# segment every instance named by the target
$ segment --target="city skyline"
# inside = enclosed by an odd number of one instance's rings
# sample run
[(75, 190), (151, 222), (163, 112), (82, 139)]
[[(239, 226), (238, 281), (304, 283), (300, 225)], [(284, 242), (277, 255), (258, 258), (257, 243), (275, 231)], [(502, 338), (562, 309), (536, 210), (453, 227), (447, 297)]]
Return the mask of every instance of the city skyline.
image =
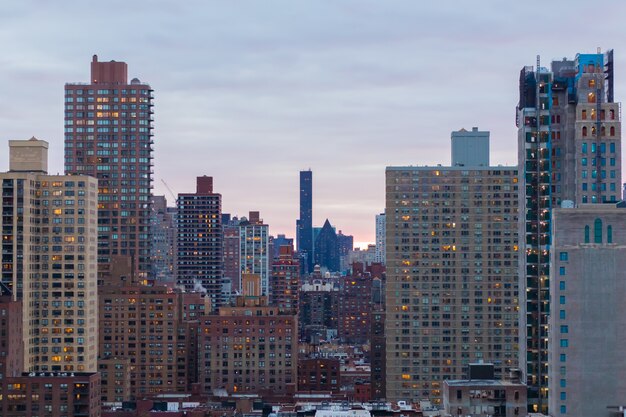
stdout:
[[(436, 6), (399, 2), (383, 5), (372, 2), (311, 3), (303, 5), (274, 1), (261, 3), (245, 2), (239, 6), (190, 2), (175, 7), (165, 2), (118, 3), (128, 13), (120, 14), (115, 2), (86, 9), (70, 4), (71, 15), (50, 4), (29, 1), (0, 6), (1, 39), (6, 47), (0, 66), (1, 82), (0, 127), (5, 140), (35, 137), (50, 142), (50, 173), (63, 173), (63, 128), (62, 121), (63, 85), (67, 81), (88, 79), (88, 63), (94, 53), (103, 61), (124, 61), (130, 66), (129, 79), (136, 77), (155, 89), (155, 195), (165, 195), (171, 207), (175, 202), (160, 180), (165, 180), (175, 194), (192, 192), (197, 175), (212, 175), (223, 196), (223, 211), (245, 217), (250, 210), (261, 210), (273, 236), (281, 232), (295, 238), (295, 221), (298, 217), (298, 171), (311, 168), (315, 172), (313, 224), (320, 227), (326, 218), (346, 234), (354, 235), (357, 247), (375, 240), (375, 216), (384, 208), (384, 171), (386, 166), (449, 164), (450, 131), (475, 127), (492, 132), (492, 164), (517, 164), (515, 114), (519, 70), (541, 54), (543, 67), (564, 55), (616, 48), (616, 101), (621, 101), (625, 87), (620, 81), (625, 61), (618, 42), (625, 34), (618, 21), (626, 6), (616, 2), (614, 10), (590, 30), (588, 18), (593, 7), (583, 2), (542, 5), (540, 14), (532, 1), (497, 9), (498, 2), (479, 2), (470, 11), (444, 3)], [(101, 37), (75, 35), (98, 27), (116, 29)], [(7, 158), (0, 159), (0, 171), (7, 171)]]

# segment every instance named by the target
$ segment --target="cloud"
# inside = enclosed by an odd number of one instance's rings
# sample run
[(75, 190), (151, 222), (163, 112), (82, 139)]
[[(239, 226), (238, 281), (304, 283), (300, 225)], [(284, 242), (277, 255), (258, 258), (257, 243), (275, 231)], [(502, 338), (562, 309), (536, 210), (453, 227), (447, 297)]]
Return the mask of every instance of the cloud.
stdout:
[[(151, 84), (155, 91), (156, 192), (169, 195), (160, 181), (163, 177), (176, 192), (194, 191), (196, 175), (214, 175), (216, 191), (223, 193), (224, 210), (241, 215), (258, 208), (273, 232), (293, 236), (298, 212), (298, 170), (311, 167), (314, 172), (314, 221), (320, 225), (326, 217), (358, 241), (374, 241), (374, 216), (384, 208), (384, 170), (387, 165), (449, 164), (450, 131), (474, 126), (491, 131), (492, 163), (516, 162), (515, 110), (519, 69), (534, 64), (538, 52), (545, 63), (581, 51), (595, 51), (596, 46), (615, 47), (626, 31), (621, 23), (626, 7), (618, 2), (591, 32), (589, 17), (595, 13), (594, 6), (582, 1), (510, 3), (505, 7), (495, 0), (470, 3), (355, 0), (302, 2), (282, 0), (224, 2), (210, 1), (114, 1), (87, 5), (77, 0), (66, 1), (62, 10), (54, 3), (35, 0), (0, 4), (0, 41), (4, 47), (0, 63), (0, 131), (6, 139), (37, 137), (51, 141), (51, 172), (63, 171), (63, 83), (88, 80), (91, 55), (128, 62), (130, 76)], [(618, 74), (624, 66), (624, 55), (618, 49), (616, 66)], [(618, 75), (617, 98), (624, 97), (624, 86)], [(0, 160), (0, 170), (6, 170), (9, 161)]]

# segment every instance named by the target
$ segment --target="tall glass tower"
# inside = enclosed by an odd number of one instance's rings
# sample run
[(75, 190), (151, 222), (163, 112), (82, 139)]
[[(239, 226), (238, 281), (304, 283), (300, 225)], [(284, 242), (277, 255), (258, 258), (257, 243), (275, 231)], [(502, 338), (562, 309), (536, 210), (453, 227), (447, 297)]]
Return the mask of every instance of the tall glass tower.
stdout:
[(300, 171), (300, 216), (297, 222), (297, 249), (303, 261), (302, 263), (304, 272), (309, 274), (313, 269), (313, 238), (312, 215), (312, 170)]

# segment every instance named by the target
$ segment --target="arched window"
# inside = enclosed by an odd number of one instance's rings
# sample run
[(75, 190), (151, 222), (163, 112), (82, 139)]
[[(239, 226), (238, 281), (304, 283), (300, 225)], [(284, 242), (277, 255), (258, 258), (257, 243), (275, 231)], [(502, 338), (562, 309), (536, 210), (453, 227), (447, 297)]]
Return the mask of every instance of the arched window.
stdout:
[(609, 114), (610, 112), (610, 119), (613, 120), (615, 119), (615, 111), (614, 109), (610, 109)]
[(610, 136), (615, 136), (615, 128), (616, 127), (612, 126), (610, 128)]
[(582, 129), (582, 136), (585, 137), (587, 136), (588, 131), (587, 126), (583, 126)]
[(603, 126), (601, 128), (601, 136), (604, 136), (602, 137), (606, 136), (606, 128), (607, 127)]
[(593, 126), (591, 128), (591, 135), (594, 136), (596, 135), (596, 128), (597, 127)]
[(601, 219), (597, 218), (594, 222), (594, 243), (602, 243), (602, 223)]
[(586, 225), (584, 229), (584, 243), (590, 243), (590, 229), (589, 225)]
[(612, 234), (612, 227), (613, 226), (609, 225), (607, 227), (607, 243), (613, 243)]
[(585, 120), (587, 119), (587, 111), (588, 110), (584, 109), (582, 111), (582, 119)]

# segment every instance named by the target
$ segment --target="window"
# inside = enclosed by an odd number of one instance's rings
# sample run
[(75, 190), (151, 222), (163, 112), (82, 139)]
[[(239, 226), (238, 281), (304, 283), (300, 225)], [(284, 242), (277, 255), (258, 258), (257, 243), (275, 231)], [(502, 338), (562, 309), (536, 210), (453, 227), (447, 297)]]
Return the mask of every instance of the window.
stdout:
[(601, 219), (597, 218), (594, 222), (594, 243), (602, 243), (602, 223)]
[(563, 276), (564, 275), (566, 274), (565, 267), (563, 266), (562, 265), (559, 269), (559, 275)]
[[(590, 243), (590, 229), (589, 225), (586, 225), (584, 229), (584, 243)], [(585, 198), (583, 198), (583, 203), (586, 203)]]
[(582, 166), (587, 166), (587, 158), (581, 158), (581, 162)]
[(562, 319), (566, 319), (566, 314), (565, 310), (560, 310), (559, 313), (559, 318)]
[(566, 354), (562, 353), (561, 355), (560, 353), (560, 362), (566, 362), (567, 356), (566, 358)]
[(612, 227), (613, 226), (609, 225), (607, 227), (607, 243), (613, 243), (612, 234)]
[(561, 405), (560, 408), (560, 413), (562, 414), (566, 414), (566, 407), (565, 405)]
[(582, 144), (582, 153), (585, 154), (587, 153), (587, 144), (588, 143), (584, 142)]
[(568, 339), (560, 339), (560, 347), (568, 347), (569, 341), (568, 343)]
[(566, 325), (561, 325), (560, 328), (560, 332), (564, 334), (568, 333), (568, 326)]
[(583, 137), (587, 137), (588, 133), (588, 128), (585, 126), (583, 126), (582, 129), (582, 135)]
[(560, 252), (559, 255), (560, 261), (568, 261), (568, 252)]
[(565, 291), (565, 281), (560, 281), (559, 284), (559, 290), (563, 291), (564, 289)]
[(564, 296), (560, 296), (559, 299), (559, 303), (562, 305), (564, 305), (566, 301), (566, 297)]

